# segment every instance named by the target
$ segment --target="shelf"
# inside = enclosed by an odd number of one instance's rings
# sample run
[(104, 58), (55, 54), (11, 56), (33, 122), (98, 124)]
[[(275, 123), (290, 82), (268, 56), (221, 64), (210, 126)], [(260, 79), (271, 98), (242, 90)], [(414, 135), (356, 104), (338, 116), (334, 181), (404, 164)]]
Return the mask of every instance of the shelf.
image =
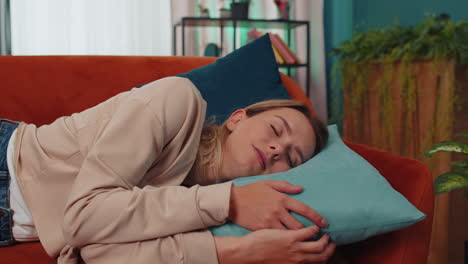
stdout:
[(310, 22), (306, 21), (292, 20), (285, 20), (253, 19), (243, 19), (223, 18), (185, 17), (175, 25), (177, 26), (181, 25), (188, 26), (215, 27), (235, 26), (242, 28), (277, 28), (282, 29), (287, 28), (291, 29), (302, 25), (306, 25)]
[(305, 84), (307, 97), (309, 96), (310, 76), (310, 21), (293, 20), (271, 19), (237, 19), (229, 17), (225, 18), (195, 17), (182, 17), (181, 20), (173, 25), (173, 55), (177, 55), (177, 28), (181, 27), (181, 47), (182, 55), (185, 56), (185, 33), (188, 27), (214, 27), (219, 28), (220, 34), (220, 39), (219, 43), (221, 50), (223, 50), (224, 36), (224, 31), (228, 28), (232, 28), (235, 29), (229, 32), (232, 36), (232, 48), (233, 50), (237, 49), (237, 28), (243, 28), (247, 29), (251, 28), (270, 29), (282, 29), (286, 31), (286, 45), (290, 46), (291, 34), (291, 30), (297, 30), (298, 27), (304, 26), (306, 39), (305, 42), (306, 56), (305, 63), (282, 64), (278, 64), (278, 68), (285, 68), (290, 76), (292, 68), (306, 67), (306, 80)]

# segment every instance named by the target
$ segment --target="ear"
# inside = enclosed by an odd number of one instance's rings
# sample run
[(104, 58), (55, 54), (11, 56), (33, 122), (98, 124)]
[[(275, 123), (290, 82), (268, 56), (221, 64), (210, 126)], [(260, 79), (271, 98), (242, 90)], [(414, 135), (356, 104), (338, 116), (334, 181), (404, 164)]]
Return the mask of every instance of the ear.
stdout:
[(241, 123), (241, 121), (246, 119), (247, 117), (247, 115), (245, 109), (238, 109), (230, 115), (230, 116), (227, 120), (226, 125), (227, 129), (231, 132)]

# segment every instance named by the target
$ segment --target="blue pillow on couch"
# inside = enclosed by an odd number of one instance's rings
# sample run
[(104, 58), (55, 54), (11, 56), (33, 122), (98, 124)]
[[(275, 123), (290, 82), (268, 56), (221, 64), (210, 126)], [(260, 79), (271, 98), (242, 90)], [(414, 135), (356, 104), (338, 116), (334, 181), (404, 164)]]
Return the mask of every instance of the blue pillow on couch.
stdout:
[(178, 76), (190, 79), (200, 91), (207, 103), (207, 117), (215, 116), (218, 123), (223, 121), (234, 111), (260, 101), (271, 99), (291, 99), (282, 83), (268, 34), (265, 35), (250, 43), (238, 49), (210, 64), (179, 75)]
[[(372, 236), (407, 227), (425, 218), (425, 215), (412, 205), (405, 197), (395, 190), (377, 170), (364, 159), (345, 145), (341, 139), (335, 125), (328, 127), (330, 137), (326, 147), (312, 159), (299, 166), (284, 172), (262, 176), (255, 176), (239, 178), (233, 181), (235, 186), (240, 186), (267, 179), (287, 181), (293, 184), (303, 186), (304, 190), (299, 194), (289, 195), (308, 205), (328, 220), (329, 226), (321, 229), (321, 233), (329, 233), (331, 240), (339, 245), (347, 244), (366, 239)], [(214, 236), (240, 236), (251, 232), (231, 222), (209, 229)], [(311, 221), (300, 215), (292, 213), (304, 226), (314, 225)], [(313, 238), (318, 238), (320, 234)]]

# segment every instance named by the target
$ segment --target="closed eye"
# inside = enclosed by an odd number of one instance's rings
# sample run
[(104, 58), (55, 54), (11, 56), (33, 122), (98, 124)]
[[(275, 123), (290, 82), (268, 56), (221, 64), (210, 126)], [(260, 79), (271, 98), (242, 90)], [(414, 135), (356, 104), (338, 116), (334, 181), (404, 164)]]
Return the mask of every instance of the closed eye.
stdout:
[(288, 163), (289, 167), (291, 168), (295, 167), (291, 159), (290, 155), (287, 155)]
[(275, 135), (279, 137), (280, 136), (278, 132), (274, 126), (272, 125), (270, 125), (273, 130), (275, 134)]

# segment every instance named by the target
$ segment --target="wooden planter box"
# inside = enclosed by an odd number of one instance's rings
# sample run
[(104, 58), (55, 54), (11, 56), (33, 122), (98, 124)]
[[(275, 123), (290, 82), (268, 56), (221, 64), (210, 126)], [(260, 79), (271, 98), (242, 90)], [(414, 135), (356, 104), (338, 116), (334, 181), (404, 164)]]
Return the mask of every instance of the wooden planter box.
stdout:
[[(356, 81), (344, 79), (344, 110), (344, 137), (353, 141), (366, 144), (407, 157), (413, 157), (422, 161), (426, 161), (422, 154), (433, 144), (441, 141), (450, 139), (452, 133), (453, 103), (455, 80), (455, 69), (453, 61), (444, 61), (437, 65), (430, 61), (419, 61), (411, 64), (411, 69), (402, 69), (406, 72), (411, 70), (410, 77), (414, 80), (412, 92), (410, 88), (404, 89), (404, 79), (400, 71), (402, 66), (399, 62), (392, 65), (373, 64), (368, 71), (367, 87), (361, 93), (361, 101), (353, 103), (350, 98), (356, 98), (355, 86)], [(386, 67), (392, 67), (390, 74), (384, 72)]]
[[(344, 107), (343, 136), (348, 140), (368, 145), (403, 156), (417, 159), (428, 165), (434, 178), (442, 173), (450, 170), (451, 153), (441, 153), (428, 160), (423, 155), (433, 144), (451, 139), (453, 126), (455, 75), (455, 63), (451, 60), (446, 60), (438, 63), (431, 61), (416, 61), (407, 66), (400, 63), (385, 64), (381, 63), (375, 63), (370, 66), (359, 69), (355, 65), (345, 66), (343, 70), (344, 96)], [(445, 194), (437, 196), (435, 203), (435, 211), (430, 254), (428, 263), (447, 263), (448, 253), (448, 232), (449, 196)], [(359, 78), (355, 78), (348, 74), (350, 70), (356, 72), (356, 68), (364, 74)], [(411, 181), (411, 175), (408, 175), (408, 181)]]

